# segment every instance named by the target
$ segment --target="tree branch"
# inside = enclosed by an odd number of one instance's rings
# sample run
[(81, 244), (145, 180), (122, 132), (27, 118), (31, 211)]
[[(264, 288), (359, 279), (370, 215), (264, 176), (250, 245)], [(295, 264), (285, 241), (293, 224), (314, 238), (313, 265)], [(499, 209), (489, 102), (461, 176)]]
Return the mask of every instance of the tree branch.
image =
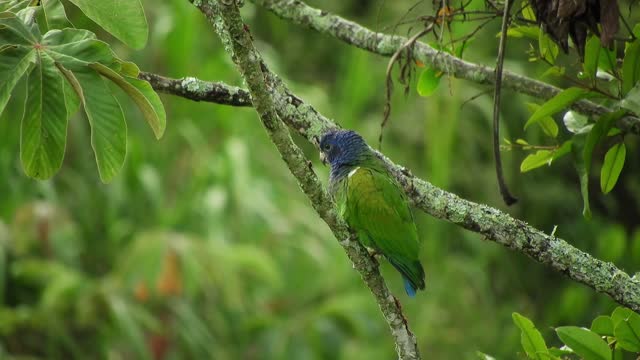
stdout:
[[(547, 234), (494, 208), (466, 200), (434, 186), (428, 182), (412, 175), (407, 169), (395, 164), (381, 154), (415, 206), (434, 217), (448, 221), (471, 231), (481, 234), (487, 239), (501, 244), (515, 251), (521, 252), (563, 274), (573, 280), (584, 284), (599, 292), (606, 293), (617, 302), (640, 313), (640, 282), (612, 264), (600, 260), (576, 248), (559, 238)], [(263, 73), (266, 79), (270, 94), (279, 117), (285, 121), (289, 127), (312, 142), (328, 129), (340, 127), (319, 113), (311, 106), (290, 92), (272, 72)], [(318, 212), (333, 230), (336, 225), (335, 214), (327, 215), (327, 209), (318, 210), (315, 198), (311, 196), (311, 201)], [(168, 88), (174, 88), (180, 85), (179, 81), (158, 77), (174, 83)], [(186, 88), (170, 92), (178, 95), (191, 91)], [(340, 235), (345, 233), (333, 231), (338, 239), (345, 238)], [(326, 200), (321, 197), (319, 201), (323, 204)], [(352, 260), (358, 256), (348, 255)]]
[[(311, 7), (299, 0), (251, 0), (286, 20), (310, 28), (339, 39), (349, 44), (382, 56), (392, 56), (407, 41), (407, 37), (387, 35), (373, 31), (356, 23), (322, 10)], [(422, 42), (416, 42), (412, 52), (415, 58), (425, 64), (454, 77), (471, 81), (478, 84), (495, 85), (496, 79), (493, 68), (468, 62), (445, 52), (439, 51)], [(508, 71), (504, 71), (502, 80), (504, 88), (540, 99), (547, 100), (558, 94), (563, 89)], [(613, 110), (586, 100), (582, 100), (572, 104), (571, 109), (586, 115), (600, 116)], [(617, 121), (617, 125), (621, 130), (640, 136), (640, 118), (628, 116)]]
[(396, 344), (396, 349), (400, 359), (419, 359), (420, 357), (415, 336), (411, 333), (398, 301), (389, 291), (378, 270), (377, 264), (362, 245), (352, 235), (344, 222), (337, 216), (332, 202), (317, 177), (311, 165), (299, 147), (294, 143), (286, 126), (280, 119), (276, 111), (278, 106), (265, 80), (269, 72), (253, 45), (251, 36), (242, 21), (235, 0), (218, 0), (191, 1), (205, 14), (221, 38), (226, 49), (240, 70), (247, 84), (255, 108), (265, 129), (292, 173), (320, 216), (328, 225), (374, 295), (389, 325)]
[(224, 105), (228, 105), (242, 107), (253, 107), (250, 94), (246, 90), (219, 82), (207, 82), (191, 77), (187, 77), (179, 79), (173, 79), (146, 72), (141, 72), (138, 77), (149, 82), (156, 91), (175, 95), (196, 101), (206, 101)]

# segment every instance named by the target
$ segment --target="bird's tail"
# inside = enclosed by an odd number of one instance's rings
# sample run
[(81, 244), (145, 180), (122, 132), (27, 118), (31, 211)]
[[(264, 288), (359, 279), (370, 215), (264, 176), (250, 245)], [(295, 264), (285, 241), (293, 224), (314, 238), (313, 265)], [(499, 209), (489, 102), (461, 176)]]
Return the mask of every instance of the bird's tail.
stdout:
[(389, 262), (402, 274), (406, 293), (411, 297), (415, 296), (417, 290), (423, 290), (425, 287), (425, 273), (420, 261), (402, 260), (392, 257), (388, 257)]

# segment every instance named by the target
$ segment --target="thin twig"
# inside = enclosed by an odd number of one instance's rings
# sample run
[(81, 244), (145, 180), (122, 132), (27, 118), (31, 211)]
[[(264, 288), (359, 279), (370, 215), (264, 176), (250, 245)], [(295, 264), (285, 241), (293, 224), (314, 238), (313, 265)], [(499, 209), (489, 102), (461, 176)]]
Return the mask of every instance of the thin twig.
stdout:
[(497, 63), (495, 71), (495, 84), (493, 118), (493, 148), (496, 172), (499, 188), (504, 201), (508, 205), (513, 205), (518, 199), (512, 196), (504, 179), (500, 149), (499, 121), (500, 115), (500, 110), (501, 88), (502, 83), (503, 67), (505, 52), (510, 9), (512, 4), (512, 0), (505, 0), (503, 17), (502, 22), (501, 35), (498, 52)]
[[(378, 148), (381, 149), (382, 144), (384, 127), (385, 127), (389, 119), (391, 110), (391, 98), (393, 90), (392, 70), (395, 63), (400, 59), (402, 52), (411, 47), (421, 37), (428, 33), (433, 27), (433, 22), (406, 41), (402, 47), (401, 47), (394, 53), (389, 61), (386, 72), (385, 82), (386, 86), (385, 101), (383, 116), (383, 119), (380, 125), (380, 132), (378, 142)], [(411, 56), (407, 56), (407, 66), (411, 66)], [(400, 70), (403, 74), (404, 71)]]

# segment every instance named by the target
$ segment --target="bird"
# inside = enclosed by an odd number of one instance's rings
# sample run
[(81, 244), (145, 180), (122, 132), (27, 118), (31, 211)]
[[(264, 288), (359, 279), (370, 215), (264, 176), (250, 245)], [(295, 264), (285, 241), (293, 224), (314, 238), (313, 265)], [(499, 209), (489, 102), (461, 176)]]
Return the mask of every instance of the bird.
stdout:
[(336, 205), (337, 212), (356, 233), (361, 244), (386, 258), (393, 267), (401, 273), (406, 293), (411, 297), (415, 297), (417, 290), (425, 289), (425, 272), (419, 259), (420, 245), (417, 229), (406, 194), (387, 168), (385, 164), (357, 133), (351, 130), (333, 129), (323, 134), (319, 140), (320, 156), (323, 163), (330, 165), (328, 190)]

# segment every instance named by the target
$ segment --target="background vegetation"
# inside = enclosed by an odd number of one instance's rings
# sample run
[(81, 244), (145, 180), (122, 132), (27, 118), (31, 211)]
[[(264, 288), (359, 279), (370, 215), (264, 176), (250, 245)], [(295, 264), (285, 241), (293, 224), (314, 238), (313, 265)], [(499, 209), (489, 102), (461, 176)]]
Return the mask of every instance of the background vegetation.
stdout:
[[(0, 358), (100, 358), (213, 359), (390, 359), (396, 355), (377, 306), (324, 224), (317, 218), (262, 129), (253, 110), (198, 103), (166, 95), (167, 131), (158, 143), (131, 102), (123, 99), (129, 117), (128, 154), (124, 168), (109, 185), (101, 184), (90, 148), (87, 123), (80, 115), (71, 120), (65, 160), (61, 171), (50, 181), (35, 181), (23, 175), (18, 152), (22, 103), (14, 97), (0, 120)], [(589, 326), (593, 318), (614, 309), (614, 302), (494, 243), (479, 241), (478, 236), (415, 212), (424, 247), (421, 256), (427, 272), (427, 291), (410, 300), (405, 296), (398, 275), (385, 263), (382, 272), (401, 301), (424, 356), (436, 359), (473, 359), (477, 350), (502, 358), (512, 358), (520, 351), (520, 332), (511, 319), (514, 310), (533, 319), (550, 345), (561, 345), (550, 327), (568, 324)], [(487, 95), (466, 101), (487, 89), (444, 76), (435, 93), (427, 98), (417, 96), (415, 76), (407, 96), (397, 87), (382, 149), (388, 156), (434, 184), (469, 199), (505, 209), (496, 185), (491, 148), (491, 98)], [(521, 175), (519, 166), (526, 153), (516, 149), (503, 153), (508, 181), (520, 201), (507, 211), (538, 228), (556, 233), (578, 247), (633, 273), (640, 262), (639, 200), (637, 140), (629, 135), (626, 166), (616, 187), (607, 196), (601, 194), (597, 176), (592, 183), (592, 220), (584, 220), (578, 178), (568, 158), (536, 171)], [(266, 60), (306, 100), (345, 127), (357, 130), (373, 145), (377, 139), (383, 109), (386, 60), (286, 22), (248, 2), (242, 12)], [(112, 44), (121, 57), (136, 62), (142, 69), (173, 77), (191, 76), (242, 85), (236, 70), (202, 15), (185, 0), (144, 1), (150, 28), (150, 41), (144, 50), (132, 51), (89, 22), (69, 3), (66, 10), (77, 27), (90, 29)], [(308, 2), (379, 30), (392, 31), (414, 1), (324, 1)], [(503, 92), (503, 136), (508, 139), (526, 138), (530, 143), (546, 142), (542, 129), (523, 130), (529, 99)], [(491, 65), (495, 60), (499, 19), (488, 24), (466, 48), (465, 59)], [(528, 60), (529, 40), (519, 39), (510, 42), (505, 63), (507, 68), (539, 79), (549, 66)], [(434, 13), (428, 0), (412, 11), (413, 16)], [(578, 67), (575, 53), (559, 56), (558, 63)], [(477, 23), (458, 25), (459, 33), (472, 31)], [(606, 149), (599, 149), (594, 157), (597, 170)], [(326, 180), (327, 170), (317, 160), (313, 164)], [(311, 146), (301, 141), (311, 158), (318, 159)], [(394, 29), (405, 36), (407, 26)]]

